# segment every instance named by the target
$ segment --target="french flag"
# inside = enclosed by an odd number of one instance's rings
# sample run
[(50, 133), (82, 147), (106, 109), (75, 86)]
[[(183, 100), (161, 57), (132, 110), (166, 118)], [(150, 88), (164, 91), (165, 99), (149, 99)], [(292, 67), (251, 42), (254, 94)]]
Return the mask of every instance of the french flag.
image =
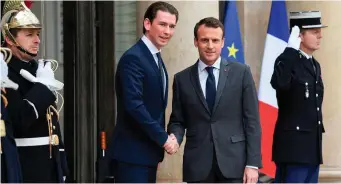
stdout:
[(263, 167), (261, 170), (261, 172), (271, 177), (275, 177), (275, 165), (272, 161), (272, 149), (273, 137), (274, 129), (277, 118), (278, 108), (275, 90), (271, 87), (270, 81), (273, 73), (275, 60), (284, 50), (287, 45), (287, 43), (289, 36), (289, 32), (286, 7), (285, 1), (272, 1), (270, 16), (267, 34), (266, 39), (261, 71), (260, 81), (259, 88), (259, 100), (260, 116), (262, 131), (262, 155)]

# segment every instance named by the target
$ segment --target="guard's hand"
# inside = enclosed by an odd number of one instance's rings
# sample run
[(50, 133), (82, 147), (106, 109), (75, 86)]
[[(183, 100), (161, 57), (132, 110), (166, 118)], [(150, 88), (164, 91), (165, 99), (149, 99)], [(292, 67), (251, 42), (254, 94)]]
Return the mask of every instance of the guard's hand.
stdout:
[(35, 78), (32, 74), (25, 70), (20, 70), (20, 74), (27, 80), (34, 83), (38, 82), (43, 84), (47, 86), (51, 91), (54, 91), (63, 89), (64, 84), (61, 82), (55, 79), (53, 70), (52, 70), (51, 66), (51, 62), (46, 62), (46, 64), (44, 64), (44, 60), (39, 60), (38, 67)]
[(1, 52), (0, 58), (1, 70), (1, 79), (8, 77), (8, 67), (6, 62), (5, 62), (3, 53)]
[(294, 26), (292, 29), (291, 34), (290, 34), (287, 47), (290, 47), (296, 50), (299, 50), (300, 45), (301, 41), (301, 38), (299, 36), (300, 30), (298, 26)]
[(0, 86), (2, 88), (11, 88), (17, 90), (18, 88), (18, 84), (15, 83), (8, 78), (8, 67), (6, 62), (5, 62), (3, 53), (0, 53), (0, 63), (1, 67), (0, 80), (1, 81)]

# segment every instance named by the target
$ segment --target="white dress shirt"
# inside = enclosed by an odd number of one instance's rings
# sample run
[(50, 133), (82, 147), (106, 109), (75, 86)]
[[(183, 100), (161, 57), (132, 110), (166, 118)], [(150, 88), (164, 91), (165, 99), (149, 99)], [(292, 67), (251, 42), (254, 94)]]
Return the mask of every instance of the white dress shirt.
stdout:
[[(154, 59), (157, 66), (159, 67), (161, 66), (158, 66), (158, 59), (156, 54), (160, 52), (161, 54), (161, 50), (158, 50), (154, 44), (144, 35), (143, 35), (141, 39), (145, 44), (151, 53)], [(167, 83), (166, 79), (165, 72), (164, 68), (162, 68), (164, 76), (163, 76), (165, 80), (163, 81), (165, 81), (163, 88), (164, 95), (166, 92), (166, 81)]]
[[(198, 69), (199, 79), (201, 87), (203, 93), (205, 98), (206, 98), (206, 82), (209, 74), (208, 73), (206, 69), (209, 65), (207, 65), (202, 61), (199, 58)], [(211, 65), (213, 68), (213, 72), (215, 79), (216, 89), (217, 89), (219, 78), (220, 65), (221, 61), (221, 57), (219, 57), (213, 65)]]

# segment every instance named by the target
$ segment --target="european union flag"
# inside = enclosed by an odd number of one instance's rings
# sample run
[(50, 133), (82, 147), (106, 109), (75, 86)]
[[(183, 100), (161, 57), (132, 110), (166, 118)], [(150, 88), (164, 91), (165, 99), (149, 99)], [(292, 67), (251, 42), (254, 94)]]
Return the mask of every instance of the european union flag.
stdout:
[(241, 63), (245, 63), (244, 57), (244, 53), (241, 38), (240, 28), (237, 9), (236, 5), (236, 1), (228, 1), (226, 6), (225, 9), (224, 20), (225, 36), (224, 34), (225, 40), (224, 47), (222, 51), (222, 57), (232, 61), (236, 61)]

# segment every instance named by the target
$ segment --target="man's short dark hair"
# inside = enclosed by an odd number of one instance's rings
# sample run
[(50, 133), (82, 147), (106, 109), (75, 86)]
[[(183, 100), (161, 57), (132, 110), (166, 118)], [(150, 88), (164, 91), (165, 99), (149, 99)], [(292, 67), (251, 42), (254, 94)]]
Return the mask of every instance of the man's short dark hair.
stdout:
[(208, 17), (203, 19), (202, 19), (195, 25), (194, 30), (194, 36), (197, 41), (198, 37), (198, 33), (197, 35), (198, 30), (201, 25), (206, 25), (204, 26), (212, 28), (216, 28), (220, 27), (222, 29), (223, 33), (222, 37), (224, 37), (224, 34), (225, 32), (223, 24), (217, 19), (213, 17)]
[[(158, 1), (156, 2), (151, 4), (146, 11), (144, 17), (144, 21), (147, 17), (149, 19), (151, 23), (152, 23), (156, 16), (158, 11), (161, 10), (159, 11), (167, 12), (171, 14), (176, 16), (176, 23), (178, 20), (178, 10), (172, 5), (168, 3), (160, 1)], [(143, 23), (143, 34), (145, 34), (146, 30)]]

